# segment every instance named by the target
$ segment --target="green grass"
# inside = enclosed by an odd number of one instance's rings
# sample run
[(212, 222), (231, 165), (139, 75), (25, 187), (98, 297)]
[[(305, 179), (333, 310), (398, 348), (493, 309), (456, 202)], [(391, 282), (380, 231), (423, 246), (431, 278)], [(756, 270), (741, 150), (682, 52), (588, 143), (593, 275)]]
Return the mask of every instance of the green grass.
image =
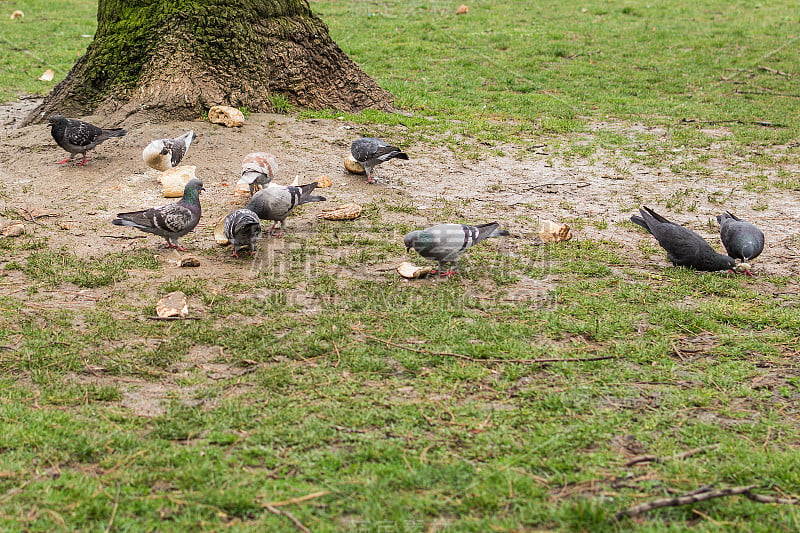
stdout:
[[(605, 238), (539, 246), (526, 239), (491, 240), (464, 256), (462, 273), (449, 280), (402, 281), (384, 265), (406, 257), (399, 237), (418, 225), (419, 211), (405, 200), (374, 199), (357, 221), (318, 226), (308, 239), (288, 234), (286, 254), (254, 258), (247, 276), (207, 277), (163, 267), (148, 250), (83, 257), (41, 238), (2, 239), (0, 320), (0, 528), (4, 531), (290, 531), (289, 513), (313, 531), (796, 531), (800, 525), (798, 506), (763, 504), (738, 496), (653, 511), (633, 519), (615, 520), (614, 514), (633, 505), (697, 489), (755, 484), (762, 495), (800, 495), (797, 341), (800, 331), (797, 279), (706, 274), (646, 264), (664, 254), (651, 239), (642, 239), (635, 250)], [(379, 134), (398, 124), (406, 125), (404, 144), (426, 139), (481, 157), (494, 148), (479, 142), (506, 139), (523, 146), (547, 142), (551, 157), (617, 160), (624, 176), (626, 161), (708, 177), (711, 150), (750, 170), (736, 185), (759, 194), (791, 192), (797, 148), (761, 153), (797, 137), (797, 100), (737, 94), (751, 84), (790, 94), (794, 81), (757, 70), (758, 64), (793, 73), (796, 14), (792, 4), (593, 2), (584, 5), (491, 1), (470, 2), (468, 15), (456, 17), (449, 2), (314, 2), (338, 42), (414, 116), (369, 112), (345, 117)], [(0, 20), (3, 54), (0, 88), (5, 96), (40, 91), (27, 74), (44, 66), (30, 57), (61, 57), (61, 76), (80, 52), (81, 39), (50, 39), (36, 35), (91, 33), (93, 2), (28, 4), (24, 21)], [(693, 213), (703, 198), (723, 207), (726, 193), (709, 193), (696, 178), (665, 189), (659, 202), (675, 213)], [(176, 289), (188, 294), (194, 321), (152, 321), (155, 297)], [(683, 118), (738, 120), (722, 142), (700, 124), (676, 125)], [(463, 203), (436, 199), (438, 215), (462, 221)], [(576, 217), (570, 224), (587, 232), (609, 230), (608, 220)], [(636, 455), (655, 455), (665, 461), (625, 466)], [(754, 119), (780, 122), (785, 129), (750, 125)], [(298, 112), (298, 116), (342, 116), (329, 112)], [(686, 458), (672, 457), (697, 447), (703, 450)], [(8, 46), (22, 42), (31, 55)], [(753, 207), (768, 209), (770, 196)]]

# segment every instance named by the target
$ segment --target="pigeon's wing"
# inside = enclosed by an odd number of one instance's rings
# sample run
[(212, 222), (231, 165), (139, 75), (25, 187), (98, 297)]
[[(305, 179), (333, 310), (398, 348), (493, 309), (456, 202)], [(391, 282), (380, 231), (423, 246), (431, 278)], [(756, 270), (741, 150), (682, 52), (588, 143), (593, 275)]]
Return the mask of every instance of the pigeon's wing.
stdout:
[(355, 140), (351, 145), (351, 153), (356, 161), (362, 162), (376, 157), (379, 150), (384, 150), (391, 147), (381, 139), (366, 137)]
[(164, 139), (164, 148), (169, 152), (172, 167), (177, 167), (187, 152), (187, 146), (184, 140), (180, 138), (174, 139)]
[(78, 146), (87, 146), (91, 144), (102, 134), (103, 130), (98, 127), (86, 122), (74, 119), (67, 119), (67, 124), (64, 133), (64, 140), (73, 145)]

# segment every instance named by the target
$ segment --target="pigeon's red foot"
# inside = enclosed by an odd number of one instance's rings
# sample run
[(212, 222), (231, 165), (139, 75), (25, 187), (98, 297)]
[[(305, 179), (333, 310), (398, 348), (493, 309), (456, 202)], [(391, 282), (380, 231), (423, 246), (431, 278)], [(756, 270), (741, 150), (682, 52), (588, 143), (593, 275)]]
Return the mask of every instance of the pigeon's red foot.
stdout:
[(430, 271), (430, 274), (435, 275), (437, 274), (442, 277), (448, 277), (454, 274), (457, 271), (454, 269), (452, 269), (446, 272), (440, 272), (435, 269)]
[(81, 166), (85, 165), (87, 161), (86, 157), (84, 157), (81, 162), (77, 164), (77, 166)]
[(57, 164), (63, 164), (68, 162), (71, 161), (71, 158), (67, 158), (63, 160), (58, 162)]
[(237, 252), (235, 251), (233, 251), (233, 256), (234, 258), (238, 258), (239, 257)]

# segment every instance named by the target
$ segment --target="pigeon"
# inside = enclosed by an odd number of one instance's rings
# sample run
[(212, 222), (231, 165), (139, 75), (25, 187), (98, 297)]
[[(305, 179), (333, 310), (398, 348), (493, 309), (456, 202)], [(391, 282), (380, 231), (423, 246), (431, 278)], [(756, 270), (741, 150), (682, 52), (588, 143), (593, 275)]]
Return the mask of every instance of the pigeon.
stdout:
[[(438, 273), (443, 276), (448, 276), (454, 273), (457, 267), (459, 257), (470, 247), (490, 237), (509, 236), (509, 231), (498, 229), (499, 223), (494, 222), (480, 225), (450, 224), (440, 224), (421, 230), (415, 230), (404, 236), (404, 243), (408, 252), (412, 247), (425, 259), (439, 261)], [(448, 263), (453, 266), (445, 273), (444, 268)]]
[(61, 115), (52, 115), (48, 121), (51, 128), (51, 135), (58, 145), (70, 153), (69, 157), (59, 162), (61, 164), (71, 161), (76, 154), (82, 154), (82, 160), (78, 165), (84, 165), (86, 161), (86, 152), (109, 138), (124, 136), (127, 132), (122, 128), (108, 129), (103, 129), (86, 122), (75, 119), (68, 119)]
[(634, 215), (629, 219), (634, 223), (648, 230), (666, 251), (668, 259), (676, 266), (686, 266), (702, 271), (732, 270), (735, 264), (734, 258), (716, 252), (701, 236), (689, 229), (669, 221), (646, 206), (639, 210), (641, 216)]
[(717, 220), (720, 225), (720, 234), (721, 240), (729, 256), (740, 260), (743, 264), (743, 272), (748, 275), (753, 275), (747, 264), (751, 260), (759, 256), (763, 250), (765, 241), (763, 232), (753, 224), (742, 220), (728, 211), (717, 216)]
[(249, 248), (250, 255), (255, 255), (255, 244), (260, 237), (262, 231), (260, 219), (256, 213), (248, 209), (238, 209), (227, 215), (224, 220), (224, 233), (233, 247), (233, 256), (238, 258), (238, 251), (243, 248)]
[(186, 154), (191, 144), (196, 137), (195, 132), (191, 130), (186, 133), (178, 137), (153, 140), (144, 148), (142, 156), (144, 161), (149, 167), (157, 170), (164, 171), (177, 166)]
[(185, 251), (185, 249), (177, 243), (177, 239), (192, 231), (197, 225), (201, 216), (201, 208), (199, 198), (200, 191), (205, 190), (202, 181), (196, 178), (189, 181), (185, 187), (182, 199), (175, 203), (160, 207), (139, 211), (116, 214), (117, 218), (112, 221), (113, 225), (134, 227), (142, 231), (164, 237), (167, 241), (167, 247)]
[(353, 141), (351, 148), (351, 154), (356, 161), (363, 166), (366, 172), (367, 179), (367, 183), (373, 183), (371, 175), (373, 168), (378, 165), (393, 158), (409, 160), (408, 155), (403, 152), (398, 148), (390, 145), (378, 138), (364, 137)]
[(248, 184), (251, 196), (255, 194), (256, 188), (261, 189), (272, 181), (277, 171), (277, 160), (272, 154), (265, 152), (257, 152), (246, 155), (242, 163), (241, 177), (237, 184)]
[[(305, 203), (326, 201), (326, 197), (311, 195), (311, 193), (317, 186), (317, 182), (299, 186), (284, 186), (272, 183), (255, 194), (245, 208), (256, 213), (261, 220), (270, 220), (274, 222), (270, 230), (270, 235), (278, 237), (282, 236), (286, 219), (290, 212), (297, 206)], [(276, 225), (280, 222), (280, 232), (275, 233)]]

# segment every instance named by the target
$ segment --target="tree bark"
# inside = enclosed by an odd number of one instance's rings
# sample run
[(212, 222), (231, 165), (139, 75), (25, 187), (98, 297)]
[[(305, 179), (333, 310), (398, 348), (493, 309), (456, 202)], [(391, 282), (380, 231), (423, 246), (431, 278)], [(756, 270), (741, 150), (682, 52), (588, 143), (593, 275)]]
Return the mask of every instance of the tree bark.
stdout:
[(217, 103), (245, 108), (253, 112), (274, 111), (288, 102), (301, 107), (358, 111), (365, 108), (391, 109), (392, 97), (351, 61), (329, 36), (327, 26), (312, 12), (306, 0), (99, 0), (97, 32), (91, 44), (66, 77), (25, 120), (26, 124), (42, 121), (57, 112), (66, 116), (104, 115), (110, 123), (120, 123), (132, 115), (151, 121), (193, 119)]

